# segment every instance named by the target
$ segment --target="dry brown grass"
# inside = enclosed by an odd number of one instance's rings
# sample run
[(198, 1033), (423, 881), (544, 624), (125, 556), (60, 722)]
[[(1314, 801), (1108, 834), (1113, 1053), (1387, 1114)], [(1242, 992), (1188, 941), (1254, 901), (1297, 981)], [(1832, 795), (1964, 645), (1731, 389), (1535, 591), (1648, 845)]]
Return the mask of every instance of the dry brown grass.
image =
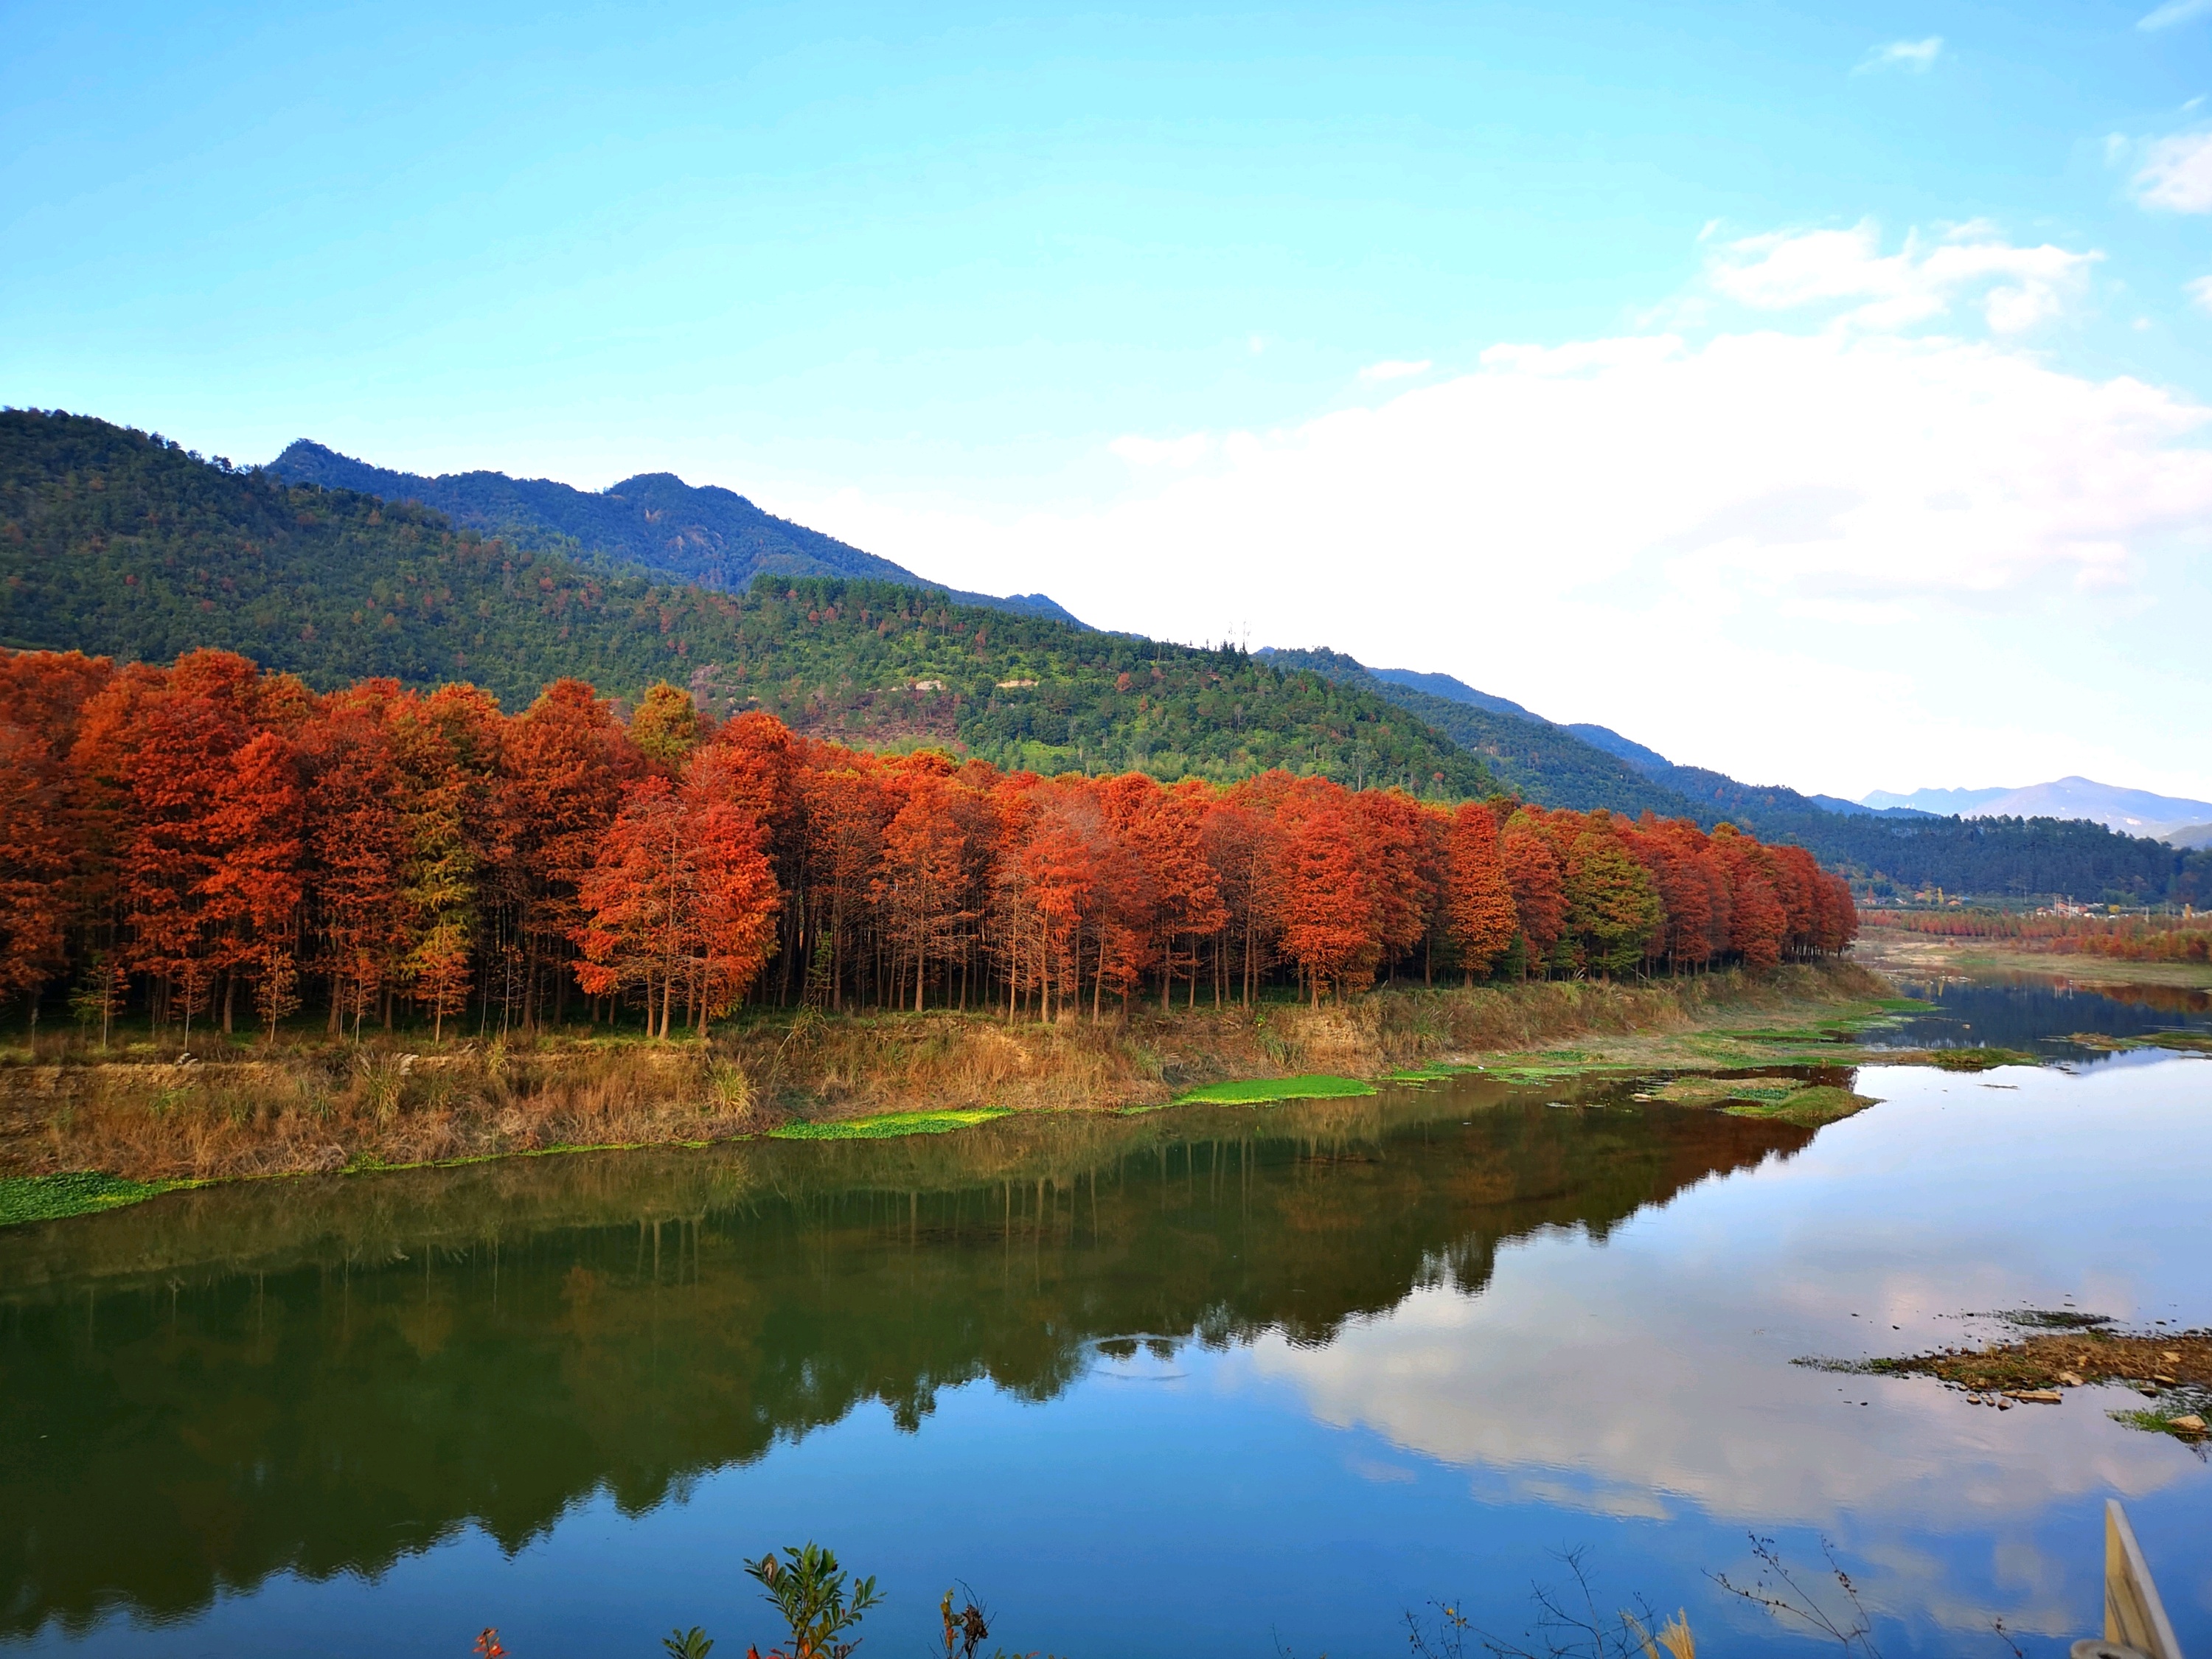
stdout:
[(0, 1068), (0, 1175), (95, 1169), (143, 1180), (217, 1178), (484, 1157), (562, 1146), (681, 1143), (726, 1138), (801, 1113), (814, 1118), (931, 1106), (1092, 1109), (1159, 1103), (1196, 1085), (1237, 1078), (1321, 1072), (1367, 1075), (1597, 1036), (1689, 1030), (1719, 1018), (1883, 995), (1886, 984), (1848, 963), (1677, 981), (1388, 992), (1320, 1009), (1286, 1004), (1045, 1024), (943, 1012), (840, 1018), (767, 1013), (735, 1025), (708, 1044), (557, 1035), (516, 1043), (459, 1042), (433, 1052), (398, 1038), (296, 1046), (253, 1059), (215, 1036), (108, 1060), (58, 1035)]
[(142, 1180), (198, 1179), (334, 1170), (364, 1163), (408, 1164), (583, 1145), (642, 1144), (720, 1139), (752, 1127), (750, 1091), (716, 1075), (715, 1057), (695, 1047), (577, 1043), (460, 1045), (431, 1054), (380, 1043), (289, 1054), (272, 1059), (17, 1066), (0, 1074), (0, 1168), (19, 1174), (93, 1167)]

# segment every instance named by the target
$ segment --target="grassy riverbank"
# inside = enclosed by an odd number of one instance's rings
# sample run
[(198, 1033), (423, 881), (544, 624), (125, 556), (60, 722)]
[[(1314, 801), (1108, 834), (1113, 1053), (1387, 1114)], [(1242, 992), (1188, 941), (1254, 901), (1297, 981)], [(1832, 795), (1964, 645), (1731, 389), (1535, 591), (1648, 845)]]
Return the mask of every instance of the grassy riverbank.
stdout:
[[(1847, 962), (1672, 980), (1379, 992), (1336, 1007), (1285, 1003), (1051, 1026), (945, 1012), (838, 1018), (764, 1011), (720, 1027), (708, 1042), (651, 1042), (632, 1035), (570, 1030), (521, 1041), (427, 1042), (424, 1033), (383, 1035), (357, 1045), (302, 1036), (275, 1047), (196, 1036), (191, 1049), (142, 1038), (100, 1048), (71, 1034), (0, 1052), (0, 1219), (107, 1206), (178, 1182), (383, 1168), (577, 1148), (695, 1144), (769, 1132), (809, 1138), (950, 1128), (1000, 1110), (1128, 1110), (1194, 1098), (1261, 1101), (1316, 1093), (1366, 1092), (1374, 1080), (1462, 1066), (1518, 1082), (1585, 1073), (1697, 1072), (1790, 1065), (1846, 1065), (1860, 1056), (1852, 1036), (1896, 1007), (1885, 981)], [(86, 1170), (138, 1186), (104, 1185), (21, 1181)]]
[(2027, 975), (2045, 981), (2057, 979), (2089, 987), (2158, 987), (2182, 990), (2212, 990), (2212, 964), (2125, 959), (2081, 953), (2026, 949), (2002, 939), (1950, 938), (1868, 926), (1854, 946), (1853, 957), (1883, 973), (1914, 978)]

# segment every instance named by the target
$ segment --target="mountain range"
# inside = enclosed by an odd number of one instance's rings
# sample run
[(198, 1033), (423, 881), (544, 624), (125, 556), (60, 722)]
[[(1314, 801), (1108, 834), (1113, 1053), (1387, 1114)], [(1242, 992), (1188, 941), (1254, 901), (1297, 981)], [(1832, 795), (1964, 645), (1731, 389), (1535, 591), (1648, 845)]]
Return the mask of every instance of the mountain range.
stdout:
[[(1085, 625), (1043, 593), (999, 597), (946, 588), (890, 561), (763, 510), (744, 496), (719, 486), (691, 486), (672, 473), (641, 473), (598, 492), (484, 470), (428, 477), (379, 467), (305, 438), (294, 441), (264, 470), (286, 480), (432, 507), (461, 526), (500, 537), (515, 546), (631, 566), (653, 580), (736, 592), (764, 574), (879, 580), (945, 592), (956, 602)], [(1724, 799), (1736, 786), (1723, 775), (1686, 768), (1601, 725), (1553, 723), (1516, 702), (1480, 690), (1449, 674), (1387, 667), (1363, 671), (1383, 694), (1489, 758), (1507, 781), (1527, 788), (1540, 776), (1581, 804), (1619, 801), (1662, 811), (1680, 809), (1662, 797)], [(1785, 792), (1791, 804), (1849, 815), (1861, 812), (2090, 819), (2118, 832), (2197, 846), (2212, 838), (2212, 803), (2171, 799), (2071, 777), (2023, 788), (1923, 789), (1905, 796), (1877, 790), (1859, 801)], [(1335, 653), (1273, 653), (1283, 661), (1344, 678)], [(1630, 772), (1598, 763), (1585, 748), (1624, 763)], [(1642, 788), (1630, 771), (1661, 786), (1661, 793)]]
[(2019, 787), (1921, 789), (1908, 795), (1877, 791), (1863, 798), (1868, 807), (1915, 810), (1968, 817), (2040, 816), (2098, 821), (2118, 833), (2162, 839), (2175, 846), (2202, 847), (2212, 842), (2212, 802), (2160, 795), (2072, 775), (2052, 781)]
[[(1881, 895), (1921, 890), (2212, 900), (2212, 860), (2091, 823), (2045, 817), (1939, 817), (1754, 786), (1670, 759), (1601, 725), (1561, 726), (1448, 675), (1369, 667), (1334, 651), (1203, 650), (1089, 629), (1037, 597), (963, 600), (887, 562), (763, 513), (741, 496), (650, 474), (599, 495), (493, 474), (459, 475), (471, 523), (425, 503), (419, 477), (363, 469), (393, 495), (201, 459), (170, 441), (79, 415), (0, 410), (0, 647), (74, 650), (157, 663), (203, 646), (239, 650), (322, 690), (373, 675), (421, 684), (467, 678), (519, 708), (552, 678), (574, 675), (620, 699), (672, 680), (717, 713), (758, 706), (803, 732), (870, 746), (944, 742), (1010, 768), (1234, 778), (1276, 766), (1450, 799), (1503, 790), (1547, 805), (1733, 821), (1766, 839), (1796, 842)], [(715, 579), (672, 580), (680, 567)]]
[(377, 467), (303, 438), (295, 441), (263, 470), (282, 479), (431, 507), (461, 528), (473, 529), (523, 548), (627, 564), (658, 580), (742, 592), (759, 574), (855, 578), (940, 590), (961, 603), (1085, 625), (1044, 594), (994, 596), (949, 589), (888, 560), (764, 511), (744, 496), (718, 486), (691, 486), (672, 473), (641, 473), (594, 493), (547, 479), (519, 479), (491, 470), (428, 477)]

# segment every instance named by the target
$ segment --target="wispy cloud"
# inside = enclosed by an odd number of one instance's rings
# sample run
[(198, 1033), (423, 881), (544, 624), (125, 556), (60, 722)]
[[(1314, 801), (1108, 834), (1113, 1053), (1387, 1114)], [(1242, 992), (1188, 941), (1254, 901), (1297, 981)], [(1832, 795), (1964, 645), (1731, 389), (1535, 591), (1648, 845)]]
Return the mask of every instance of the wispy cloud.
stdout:
[(1384, 360), (1360, 368), (1358, 378), (1366, 382), (1384, 382), (1410, 378), (1426, 373), (1434, 366), (1430, 360)]
[(2172, 136), (2153, 143), (2134, 182), (2137, 200), (2144, 205), (2185, 213), (2212, 213), (2212, 132)]
[[(1945, 45), (1942, 36), (1931, 36), (1917, 40), (1898, 40), (1874, 48), (1853, 71), (1862, 73), (1895, 67), (1917, 74), (1926, 74), (1940, 56)], [(2192, 3), (2212, 4), (2212, 0), (2189, 0)]]
[(1774, 234), (1734, 241), (1720, 251), (1709, 267), (1709, 279), (1721, 294), (1758, 309), (1781, 311), (1820, 305), (1847, 305), (1844, 320), (1856, 326), (1893, 331), (1945, 316), (1960, 299), (1978, 298), (1985, 320), (1996, 333), (2015, 334), (2060, 315), (2068, 301), (2085, 289), (2089, 268), (2103, 256), (2045, 245), (2023, 248), (2003, 240), (1991, 226), (1978, 222), (1956, 227), (1931, 245), (1910, 234), (1898, 253), (1882, 254), (1879, 228), (1869, 221), (1850, 229)]
[(2206, 276), (2194, 280), (2185, 285), (2185, 290), (2198, 307), (2208, 312), (2212, 312), (2212, 276)]
[(2147, 31), (2156, 31), (2212, 13), (2212, 0), (2168, 0), (2168, 3), (2162, 4), (2139, 20), (2137, 28)]

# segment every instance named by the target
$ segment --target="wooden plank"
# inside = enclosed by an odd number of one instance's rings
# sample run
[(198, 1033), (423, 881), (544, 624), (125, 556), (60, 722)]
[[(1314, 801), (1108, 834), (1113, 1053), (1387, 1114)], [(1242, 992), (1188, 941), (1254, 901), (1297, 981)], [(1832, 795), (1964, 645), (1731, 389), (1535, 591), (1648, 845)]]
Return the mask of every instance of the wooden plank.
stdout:
[(2129, 1521), (2118, 1500), (2108, 1498), (2106, 1510), (2105, 1640), (2130, 1645), (2154, 1659), (2183, 1659), (2179, 1646)]

